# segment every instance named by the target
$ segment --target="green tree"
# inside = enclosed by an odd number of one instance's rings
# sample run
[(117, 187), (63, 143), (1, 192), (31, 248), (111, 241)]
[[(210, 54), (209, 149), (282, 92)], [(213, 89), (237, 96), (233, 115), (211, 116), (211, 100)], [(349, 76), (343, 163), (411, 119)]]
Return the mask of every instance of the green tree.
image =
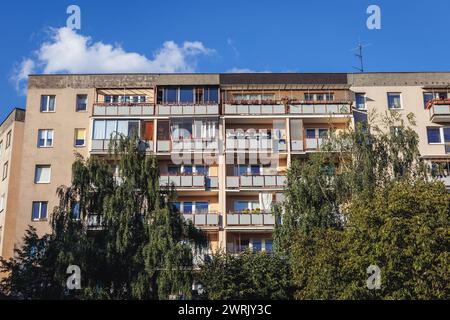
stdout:
[[(409, 114), (405, 120), (396, 112), (386, 115), (378, 122), (372, 120), (365, 124), (358, 125), (356, 129), (342, 132), (332, 131), (321, 152), (311, 157), (303, 163), (294, 163), (288, 171), (285, 202), (275, 211), (281, 223), (276, 225), (274, 248), (288, 258), (293, 275), (293, 282), (297, 288), (296, 297), (303, 299), (380, 298), (442, 298), (448, 295), (449, 278), (444, 276), (448, 270), (448, 226), (449, 199), (442, 182), (429, 181), (425, 164), (420, 159), (417, 134), (414, 130), (414, 117)], [(382, 268), (383, 290), (367, 290), (367, 267), (372, 264)], [(382, 123), (382, 127), (373, 123)], [(425, 276), (418, 276), (421, 271)]]
[(293, 290), (290, 285), (290, 270), (285, 260), (276, 255), (270, 254), (263, 252), (253, 254), (247, 251), (239, 254), (233, 254), (220, 252), (215, 254), (201, 265), (197, 280), (202, 284), (204, 292), (202, 298), (210, 300), (227, 299), (288, 299), (292, 298)]
[[(155, 156), (146, 154), (144, 142), (131, 138), (120, 137), (111, 141), (110, 155), (105, 159), (92, 158), (85, 160), (78, 157), (72, 167), (72, 185), (58, 188), (59, 204), (54, 210), (52, 216), (52, 233), (41, 238), (31, 231), (24, 237), (24, 245), (14, 259), (2, 262), (3, 270), (10, 274), (2, 283), (3, 290), (17, 297), (28, 298), (90, 298), (113, 299), (166, 299), (171, 295), (189, 297), (191, 293), (193, 261), (193, 255), (205, 245), (205, 236), (190, 223), (186, 223), (170, 202), (176, 197), (173, 187), (160, 189), (158, 165)], [(82, 273), (82, 291), (68, 292), (66, 288), (66, 270), (69, 265), (78, 265)], [(21, 283), (35, 276), (37, 294), (26, 291)], [(98, 228), (94, 231), (90, 222), (93, 217), (97, 218)], [(28, 254), (35, 251), (36, 244), (41, 248), (38, 256)]]

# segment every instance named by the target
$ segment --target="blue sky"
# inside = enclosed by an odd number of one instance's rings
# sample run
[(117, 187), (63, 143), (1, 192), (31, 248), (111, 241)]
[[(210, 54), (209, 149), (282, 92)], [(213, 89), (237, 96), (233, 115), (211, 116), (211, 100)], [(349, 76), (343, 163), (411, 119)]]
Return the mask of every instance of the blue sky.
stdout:
[[(17, 79), (23, 61), (28, 61), (34, 68), (21, 70), (42, 73), (120, 71), (163, 71), (228, 72), (234, 70), (246, 70), (270, 72), (351, 72), (357, 61), (352, 52), (358, 41), (371, 44), (365, 51), (366, 71), (450, 71), (450, 43), (447, 35), (450, 0), (407, 1), (379, 0), (266, 1), (233, 0), (223, 1), (202, 0), (164, 1), (55, 1), (15, 1), (1, 2), (0, 25), (3, 46), (0, 55), (0, 119), (4, 118), (13, 106), (25, 107), (25, 97), (20, 89), (26, 82), (19, 80), (19, 91), (11, 77)], [(81, 7), (81, 29), (75, 33), (61, 33), (67, 18), (66, 9), (71, 3)], [(371, 3), (381, 7), (381, 30), (370, 30), (366, 28), (367, 8)], [(79, 57), (77, 50), (81, 46)]]

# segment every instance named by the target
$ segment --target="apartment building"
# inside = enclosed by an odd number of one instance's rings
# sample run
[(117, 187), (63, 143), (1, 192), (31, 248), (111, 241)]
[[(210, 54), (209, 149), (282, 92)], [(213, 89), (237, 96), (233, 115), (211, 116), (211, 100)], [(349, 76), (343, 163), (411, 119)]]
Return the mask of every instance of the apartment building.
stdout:
[[(178, 195), (174, 205), (184, 216), (207, 233), (211, 250), (224, 249), (235, 253), (249, 248), (254, 251), (271, 251), (275, 219), (270, 210), (275, 202), (282, 201), (287, 169), (294, 159), (303, 160), (319, 150), (330, 129), (342, 130), (367, 117), (367, 112), (383, 112), (394, 108), (406, 116), (410, 111), (416, 114), (421, 152), (424, 158), (440, 168), (441, 178), (450, 186), (447, 176), (450, 154), (450, 103), (448, 95), (450, 88), (450, 73), (371, 73), (357, 74), (335, 73), (317, 73), (249, 74), (118, 74), (96, 75), (30, 75), (27, 102), (27, 118), (24, 129), (21, 174), (17, 181), (19, 189), (14, 229), (10, 233), (12, 243), (19, 244), (28, 225), (34, 226), (40, 234), (50, 232), (49, 219), (53, 206), (57, 205), (56, 187), (70, 183), (72, 163), (77, 153), (85, 157), (107, 157), (110, 138), (118, 133), (129, 135), (136, 133), (147, 142), (147, 152), (155, 154), (160, 163), (160, 185), (174, 184)], [(92, 226), (99, 221), (92, 219)]]
[(14, 245), (16, 216), (18, 200), (19, 181), (22, 155), (22, 150), (25, 115), (25, 110), (15, 107), (2, 123), (0, 126), (0, 161), (1, 169), (0, 192), (0, 256), (7, 258), (12, 256)]

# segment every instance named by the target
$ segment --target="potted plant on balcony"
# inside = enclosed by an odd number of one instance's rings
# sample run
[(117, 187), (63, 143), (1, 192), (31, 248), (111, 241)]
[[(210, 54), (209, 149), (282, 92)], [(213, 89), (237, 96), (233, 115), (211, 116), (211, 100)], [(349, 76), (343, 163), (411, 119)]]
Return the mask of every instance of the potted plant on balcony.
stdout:
[(250, 214), (251, 212), (251, 210), (249, 209), (244, 209), (240, 212), (243, 214)]

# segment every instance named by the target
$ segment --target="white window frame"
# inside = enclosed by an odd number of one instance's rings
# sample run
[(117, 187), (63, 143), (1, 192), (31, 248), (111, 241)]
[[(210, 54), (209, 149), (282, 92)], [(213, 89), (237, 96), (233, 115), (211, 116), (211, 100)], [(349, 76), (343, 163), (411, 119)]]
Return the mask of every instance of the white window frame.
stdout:
[[(41, 95), (41, 99), (40, 103), (42, 104), (42, 97), (47, 97), (46, 102), (46, 104), (45, 109), (42, 109), (42, 105), (39, 106), (40, 112), (45, 113), (51, 113), (56, 112), (56, 95)], [(54, 99), (54, 110), (49, 110), (50, 101), (50, 97), (53, 97)]]
[(9, 161), (7, 161), (3, 164), (2, 179), (3, 180), (4, 180), (8, 177), (9, 165)]
[[(403, 97), (401, 92), (387, 92), (386, 99), (387, 97), (387, 106), (388, 110), (402, 110), (404, 109), (403, 104)], [(389, 96), (392, 95), (399, 95), (400, 101), (400, 108), (391, 108), (389, 105)]]
[[(355, 95), (355, 109), (358, 110), (367, 110), (367, 98), (366, 93), (356, 92)], [(364, 99), (364, 107), (362, 108), (358, 108), (357, 106), (357, 102), (356, 97), (357, 95), (362, 96)]]
[[(33, 201), (32, 204), (32, 209), (31, 220), (34, 221), (44, 221), (48, 219), (48, 203), (47, 201)], [(33, 219), (33, 204), (35, 203), (39, 203), (39, 208), (38, 212), (39, 214), (39, 218), (35, 219), (34, 217)], [(47, 207), (45, 219), (43, 216), (42, 218), (42, 204), (45, 203), (47, 204)]]
[[(52, 129), (38, 129), (38, 140), (37, 144), (38, 148), (51, 148), (53, 147), (54, 139), (54, 130)], [(41, 131), (43, 134), (45, 133), (44, 145), (42, 146), (39, 145), (40, 135)], [(49, 136), (49, 132), (51, 135), (51, 144), (48, 144)]]
[[(36, 165), (35, 168), (34, 183), (37, 184), (50, 184), (51, 182), (51, 165)], [(44, 168), (48, 168), (49, 171), (48, 176), (48, 181), (40, 181), (42, 182), (37, 181), (37, 173), (39, 168), (43, 169)]]
[(3, 212), (5, 208), (5, 194), (3, 194), (0, 198), (0, 212)]
[(210, 211), (210, 201), (208, 200), (206, 201), (175, 201), (179, 203), (180, 203), (180, 213), (184, 214), (184, 203), (187, 202), (191, 202), (192, 204), (192, 212), (190, 213), (185, 213), (188, 214), (197, 214), (196, 209), (196, 203), (206, 203), (208, 204), (208, 208), (207, 213), (211, 212)]
[[(86, 142), (87, 132), (86, 128), (75, 128), (74, 131), (74, 147), (81, 148), (79, 147), (84, 147), (86, 146)], [(77, 145), (77, 134), (79, 130), (84, 130), (84, 143), (81, 145)]]
[[(445, 140), (444, 129), (449, 129), (450, 127), (450, 126), (446, 126), (438, 127), (428, 126), (427, 128), (426, 126), (427, 132), (427, 141), (428, 145), (444, 145), (448, 143), (450, 143), (450, 141), (446, 142)], [(439, 129), (440, 138), (440, 142), (428, 142), (428, 129)]]

